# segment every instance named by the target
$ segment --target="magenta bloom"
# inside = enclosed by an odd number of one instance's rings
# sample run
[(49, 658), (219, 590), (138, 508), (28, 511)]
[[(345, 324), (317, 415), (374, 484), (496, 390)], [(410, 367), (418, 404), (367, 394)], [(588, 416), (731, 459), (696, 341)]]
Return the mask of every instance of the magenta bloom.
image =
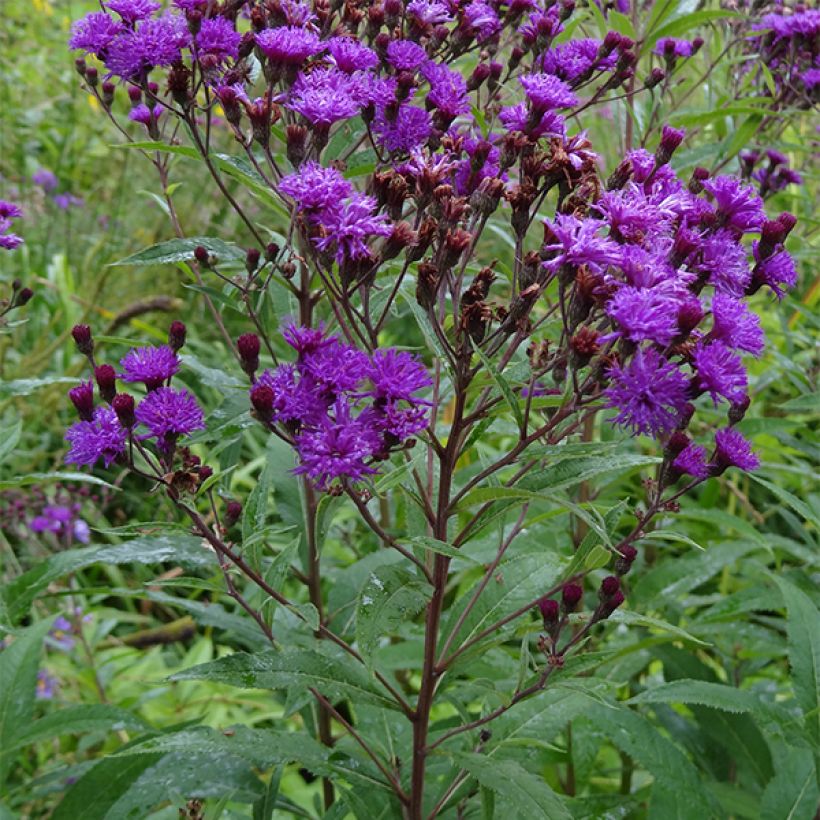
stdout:
[(67, 430), (65, 438), (72, 446), (65, 458), (66, 462), (71, 464), (92, 466), (102, 458), (106, 467), (125, 452), (127, 432), (120, 424), (114, 411), (109, 406), (101, 406), (94, 411), (93, 420), (77, 422)]
[(294, 472), (305, 475), (314, 480), (319, 488), (324, 489), (335, 479), (344, 478), (356, 482), (378, 471), (366, 463), (382, 448), (382, 438), (372, 422), (370, 413), (365, 412), (354, 418), (351, 414), (349, 405), (341, 398), (334, 403), (333, 416), (326, 414), (318, 425), (303, 432), (296, 438), (300, 464)]
[(416, 71), (427, 59), (427, 54), (423, 47), (412, 41), (406, 40), (392, 40), (387, 47), (387, 59), (390, 64), (398, 70)]
[(280, 191), (294, 199), (301, 210), (310, 212), (323, 210), (337, 204), (352, 194), (353, 187), (336, 168), (321, 167), (317, 162), (309, 161), (300, 167), (298, 171), (283, 177), (280, 183)]
[(106, 51), (105, 63), (111, 74), (126, 79), (137, 79), (155, 67), (169, 66), (182, 58), (181, 49), (190, 43), (190, 36), (183, 18), (177, 15), (165, 14), (159, 17), (142, 20), (135, 31), (126, 31), (111, 42)]
[(156, 389), (178, 372), (180, 363), (176, 353), (167, 345), (151, 346), (133, 349), (120, 361), (123, 371), (121, 378), (128, 382), (143, 382), (149, 391)]
[(429, 413), (426, 407), (418, 405), (403, 408), (394, 403), (389, 403), (378, 409), (376, 419), (379, 429), (388, 436), (402, 442), (417, 435), (429, 425)]
[(452, 21), (453, 18), (448, 3), (442, 2), (438, 0), (411, 0), (406, 7), (406, 11), (409, 16), (414, 17), (422, 24), (431, 25), (438, 25)]
[(697, 478), (702, 479), (707, 477), (709, 473), (709, 469), (706, 460), (706, 449), (694, 443), (690, 443), (679, 453), (672, 463), (672, 467), (680, 473), (691, 475)]
[(716, 448), (715, 459), (715, 466), (721, 471), (731, 466), (737, 467), (745, 471), (755, 471), (761, 464), (756, 454), (752, 451), (750, 442), (740, 433), (732, 428), (724, 428), (716, 432), (715, 439)]
[(200, 30), (196, 36), (195, 40), (198, 51), (202, 54), (208, 54), (223, 60), (230, 58), (235, 60), (238, 56), (238, 48), (242, 38), (231, 23), (223, 17), (202, 19)]
[(578, 99), (567, 84), (557, 77), (549, 74), (524, 74), (519, 79), (527, 97), (535, 111), (542, 112), (555, 109), (570, 108), (578, 104)]
[(338, 343), (338, 336), (326, 336), (324, 323), (315, 328), (300, 326), (291, 323), (286, 326), (282, 332), (285, 341), (298, 353), (300, 360), (309, 355), (324, 351)]
[(742, 297), (749, 285), (751, 277), (746, 251), (727, 230), (721, 230), (707, 238), (702, 245), (702, 257), (701, 266), (702, 270), (709, 273), (709, 282), (718, 290), (736, 297)]
[(273, 371), (267, 370), (262, 373), (251, 393), (259, 386), (270, 388), (273, 396), (271, 420), (288, 425), (296, 423), (302, 425), (318, 423), (326, 413), (327, 403), (313, 384), (308, 379), (300, 378), (296, 366), (289, 364), (282, 364)]
[(663, 346), (667, 346), (678, 333), (678, 318), (679, 302), (673, 298), (668, 289), (660, 288), (636, 288), (629, 286), (622, 286), (605, 308), (608, 314), (617, 323), (620, 329), (619, 334), (632, 342), (653, 341)]
[(316, 70), (308, 74), (300, 75), (293, 87), (290, 99), (286, 106), (302, 115), (311, 125), (327, 127), (337, 121), (351, 118), (359, 112), (360, 107), (361, 87), (358, 80), (334, 68)]
[(299, 66), (309, 57), (320, 51), (322, 45), (317, 34), (302, 28), (291, 26), (265, 30), (255, 34), (255, 42), (268, 60), (279, 66)]
[(739, 179), (729, 176), (718, 176), (703, 182), (704, 189), (713, 196), (718, 213), (726, 225), (740, 231), (745, 232), (757, 230), (762, 224), (765, 219), (762, 200), (752, 186), (744, 185)]
[(598, 59), (598, 52), (602, 42), (594, 39), (574, 39), (553, 47), (545, 52), (541, 60), (543, 71), (569, 83), (586, 74), (590, 69), (601, 70), (612, 70), (617, 60), (617, 54), (613, 53), (602, 59)]
[(376, 136), (379, 146), (390, 152), (399, 152), (408, 153), (424, 145), (431, 133), (432, 129), (429, 116), (423, 109), (408, 105), (400, 105), (392, 120), (387, 118), (385, 107), (378, 107), (372, 124), (372, 128)]
[(138, 21), (149, 17), (162, 6), (154, 0), (105, 0), (104, 5), (111, 11), (116, 12), (127, 24), (132, 24)]
[(47, 192), (53, 191), (59, 184), (56, 175), (48, 169), (44, 168), (41, 168), (32, 174), (32, 182)]
[(604, 222), (589, 218), (581, 220), (574, 216), (558, 213), (554, 221), (544, 220), (556, 241), (544, 245), (543, 250), (555, 255), (544, 263), (548, 270), (554, 271), (564, 264), (576, 266), (585, 264), (596, 270), (600, 270), (611, 264), (618, 264), (621, 252), (620, 248), (613, 240), (598, 235), (599, 231), (606, 226)]
[(372, 390), (367, 392), (379, 402), (416, 401), (413, 394), (433, 383), (422, 362), (406, 351), (399, 351), (393, 348), (387, 348), (374, 351), (369, 371), (366, 375), (372, 382)]
[(708, 392), (716, 407), (722, 397), (733, 403), (743, 400), (746, 396), (747, 376), (740, 357), (722, 342), (717, 341), (698, 346), (693, 353), (693, 362), (696, 372), (695, 383), (699, 390)]
[[(758, 262), (754, 270), (754, 279), (756, 283), (764, 284), (771, 288), (778, 298), (782, 298), (786, 289), (793, 287), (797, 281), (797, 273), (793, 258), (786, 250), (781, 250)], [(754, 242), (753, 248), (755, 259), (759, 259), (759, 244)]]
[(297, 365), (301, 375), (309, 380), (310, 386), (324, 397), (334, 397), (342, 392), (354, 393), (368, 372), (369, 361), (366, 354), (354, 347), (342, 343), (335, 337), (330, 337), (324, 345), (304, 357)]
[(656, 55), (667, 57), (680, 57), (687, 58), (692, 56), (694, 52), (693, 44), (689, 41), (677, 38), (667, 37), (658, 40), (653, 50)]
[(470, 111), (470, 104), (468, 99), (466, 82), (460, 73), (449, 69), (446, 65), (429, 62), (422, 67), (422, 74), (430, 85), (431, 90), (427, 97), (427, 101), (446, 116), (451, 119)]
[(204, 429), (204, 419), (202, 411), (193, 395), (186, 390), (178, 390), (168, 387), (160, 387), (148, 394), (138, 405), (135, 412), (137, 421), (149, 429), (151, 437), (157, 438), (160, 449), (166, 449), (181, 435), (188, 435), (196, 430)]
[(350, 37), (333, 37), (324, 43), (328, 51), (331, 62), (340, 70), (348, 74), (373, 68), (379, 63), (378, 55), (371, 49), (361, 43), (357, 39)]
[(688, 380), (680, 370), (657, 353), (653, 348), (639, 349), (626, 366), (614, 365), (609, 372), (611, 383), (605, 392), (608, 406), (619, 411), (613, 420), (614, 424), (631, 428), (634, 434), (642, 433), (656, 436), (670, 432), (678, 425), (682, 411), (687, 402)]
[(532, 120), (530, 111), (526, 103), (522, 102), (501, 110), (499, 118), (506, 130), (512, 132), (519, 131), (534, 139), (545, 137), (552, 137), (565, 138), (565, 122), (563, 117), (555, 112), (549, 111), (540, 116), (535, 118), (535, 124), (531, 125)]
[(746, 351), (757, 357), (763, 352), (765, 344), (763, 331), (761, 327), (759, 317), (750, 311), (748, 307), (743, 301), (721, 292), (716, 292), (712, 302), (713, 326), (711, 337), (720, 341), (732, 348)]
[(501, 28), (501, 23), (494, 9), (489, 5), (481, 0), (473, 0), (464, 10), (464, 22), (479, 42), (484, 42), (498, 33)]
[(87, 53), (99, 54), (105, 50), (124, 29), (123, 23), (116, 21), (104, 12), (92, 12), (72, 24), (69, 45), (71, 49), (81, 50)]
[(347, 259), (360, 259), (369, 255), (368, 238), (372, 236), (387, 236), (393, 231), (385, 215), (374, 214), (376, 207), (375, 199), (355, 192), (348, 201), (329, 208), (321, 214), (321, 224), (326, 234), (314, 240), (318, 248), (323, 251), (336, 247), (335, 259), (340, 264)]
[(152, 118), (156, 122), (164, 112), (163, 106), (159, 105), (154, 106), (153, 111), (144, 102), (131, 109), (128, 116), (129, 120), (137, 122), (147, 127), (150, 125)]

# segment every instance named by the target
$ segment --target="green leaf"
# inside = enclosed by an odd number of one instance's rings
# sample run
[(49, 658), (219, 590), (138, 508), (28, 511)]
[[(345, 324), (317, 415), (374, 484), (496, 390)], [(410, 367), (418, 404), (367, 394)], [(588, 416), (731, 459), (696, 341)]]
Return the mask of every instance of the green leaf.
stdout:
[(15, 424), (0, 428), (0, 464), (2, 464), (9, 455), (13, 453), (20, 439), (22, 431), (22, 420), (18, 420)]
[(550, 818), (550, 820), (570, 820), (572, 816), (560, 796), (555, 793), (543, 779), (533, 774), (512, 759), (500, 759), (496, 756), (489, 757), (475, 753), (460, 753), (452, 755), (455, 762), (469, 772), (477, 780), (480, 785), (493, 791), (501, 798), (506, 813), (515, 812), (517, 816), (529, 820), (533, 818)]
[(337, 699), (350, 698), (354, 703), (396, 708), (395, 702), (378, 688), (362, 667), (346, 654), (342, 656), (329, 646), (323, 646), (322, 652), (306, 649), (287, 649), (281, 652), (271, 651), (254, 654), (236, 653), (173, 675), (170, 680), (209, 680), (244, 688), (280, 690), (295, 687), (303, 691), (308, 687), (315, 688), (327, 697)]
[(34, 711), (37, 678), (43, 642), (52, 624), (53, 619), (43, 620), (16, 636), (11, 644), (0, 652), (0, 786), (4, 782), (12, 759), (7, 753), (12, 749), (19, 734), (30, 727)]
[(730, 158), (736, 155), (744, 146), (748, 145), (760, 126), (764, 118), (764, 114), (749, 114), (740, 126), (736, 128), (722, 152), (723, 158)]
[(820, 530), (820, 517), (806, 503), (778, 485), (753, 473), (749, 473), (749, 477), (759, 484), (767, 488), (785, 504), (790, 507), (800, 516), (805, 520), (813, 524), (816, 529)]
[(820, 612), (809, 597), (801, 590), (779, 575), (773, 575), (780, 589), (787, 609), (788, 617), (787, 625), (789, 660), (792, 672), (792, 684), (797, 702), (803, 711), (807, 725), (816, 743), (820, 743)]
[(388, 565), (377, 568), (371, 573), (363, 587), (358, 601), (356, 620), (356, 637), (360, 652), (368, 662), (372, 664), (372, 657), (381, 636), (393, 633), (402, 622), (412, 618), (425, 607), (431, 595), (431, 590), (428, 584), (399, 565)]
[(820, 391), (811, 393), (796, 397), (787, 401), (780, 405), (781, 409), (791, 413), (803, 413), (815, 415), (820, 414)]
[(21, 379), (9, 381), (0, 381), (0, 398), (6, 398), (10, 396), (25, 396), (29, 395), (35, 391), (43, 388), (58, 385), (77, 385), (79, 380), (75, 378), (65, 377), (49, 377), (47, 378), (37, 378)]
[(87, 473), (77, 472), (51, 472), (49, 473), (31, 473), (6, 480), (0, 480), (0, 489), (18, 488), (26, 486), (67, 482), (77, 482), (103, 486), (118, 492), (119, 488), (102, 479)]
[(414, 536), (404, 540), (410, 545), (455, 559), (460, 559), (475, 564), (481, 563), (475, 559), (467, 555), (461, 550), (454, 547), (438, 539), (427, 536)]
[(609, 621), (659, 630), (676, 638), (704, 646), (710, 644), (695, 637), (685, 630), (663, 620), (629, 610), (618, 609), (609, 617)]
[(271, 491), (274, 473), (282, 468), (278, 461), (279, 449), (275, 442), (275, 437), (271, 436), (266, 449), (265, 462), (263, 469), (246, 501), (243, 511), (242, 526), (242, 536), (244, 542), (248, 542), (253, 534), (264, 529), (267, 513), (268, 501)]
[(682, 679), (654, 687), (631, 698), (627, 703), (633, 705), (652, 703), (671, 703), (694, 704), (736, 713), (745, 712), (752, 712), (759, 708), (760, 703), (757, 697), (751, 693), (731, 686), (705, 681)]
[(0, 589), (0, 596), (6, 603), (10, 617), (16, 621), (24, 615), (34, 598), (51, 583), (69, 574), (98, 563), (109, 564), (155, 564), (172, 561), (184, 565), (198, 567), (212, 567), (216, 557), (199, 539), (191, 536), (175, 534), (174, 535), (142, 537), (114, 546), (74, 549), (55, 554)]
[(814, 819), (820, 796), (818, 790), (816, 764), (809, 750), (804, 748), (785, 747), (775, 757), (775, 774), (764, 790), (760, 804), (760, 820), (810, 820)]
[(606, 566), (611, 562), (612, 555), (608, 549), (600, 545), (596, 545), (589, 553), (584, 560), (584, 568), (590, 570), (598, 569)]
[(661, 39), (667, 37), (677, 37), (685, 34), (691, 30), (708, 22), (715, 20), (740, 17), (740, 13), (719, 9), (707, 9), (684, 15), (662, 26), (656, 30), (646, 39), (642, 51), (646, 53)]
[(195, 249), (199, 246), (203, 247), (211, 254), (216, 256), (219, 262), (244, 262), (246, 252), (236, 245), (214, 237), (194, 237), (183, 239), (174, 239), (151, 246), (125, 258), (109, 264), (109, 266), (139, 266), (173, 264), (193, 259)]
[(498, 368), (491, 363), (479, 346), (473, 343), (473, 349), (478, 356), (486, 371), (495, 383), (512, 412), (519, 430), (523, 430), (524, 426), (524, 420), (518, 401), (509, 384)]
[(280, 786), (282, 772), (282, 768), (276, 768), (271, 775), (263, 795), (253, 806), (253, 811), (252, 820), (273, 820), (273, 813), (275, 808)]

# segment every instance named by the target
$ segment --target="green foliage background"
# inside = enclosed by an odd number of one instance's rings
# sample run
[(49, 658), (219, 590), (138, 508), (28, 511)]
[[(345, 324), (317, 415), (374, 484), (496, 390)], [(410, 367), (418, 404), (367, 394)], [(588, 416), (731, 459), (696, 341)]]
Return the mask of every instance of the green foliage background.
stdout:
[[(688, 128), (688, 143), (673, 162), (684, 173), (697, 164), (734, 169), (738, 149), (758, 143), (784, 151), (806, 180), (771, 199), (769, 211), (790, 210), (801, 220), (788, 245), (803, 271), (800, 286), (779, 304), (758, 296), (771, 348), (751, 372), (753, 405), (740, 430), (754, 439), (764, 465), (753, 477), (732, 471), (700, 488), (657, 536), (649, 534), (630, 580), (629, 609), (543, 693), (500, 718), (481, 754), (445, 745), (432, 767), (440, 773), (465, 771), (465, 791), (480, 782), (469, 816), (686, 818), (721, 817), (811, 820), (818, 806), (820, 635), (817, 356), (818, 288), (812, 265), (817, 224), (814, 124), (803, 111), (781, 116), (772, 128), (765, 104), (728, 63), (705, 80), (702, 70), (728, 43), (727, 16), (716, 5), (659, 4), (640, 21), (657, 36), (704, 34), (705, 49), (675, 83), (676, 106), (657, 110), (656, 120)], [(3, 532), (0, 625), (16, 637), (0, 659), (0, 817), (173, 818), (189, 795), (206, 797), (206, 817), (320, 817), (320, 774), (346, 784), (333, 818), (397, 816), (375, 768), (346, 737), (330, 752), (296, 731), (313, 720), (308, 698), (293, 669), (313, 680), (333, 680), (336, 698), (356, 692), (358, 726), (378, 738), (386, 758), (408, 742), (375, 687), (331, 652), (314, 655), (309, 603), (295, 610), (263, 608), (289, 655), (259, 655), (250, 669), (236, 651), (262, 651), (265, 643), (227, 595), (212, 556), (175, 524), (158, 499), (100, 485), (83, 512), (94, 528), (93, 547), (49, 555), (44, 546)], [(197, 446), (220, 461), (219, 493), (245, 501), (245, 551), (291, 599), (304, 600), (301, 586), (282, 572), (299, 553), (299, 494), (286, 469), (290, 456), (253, 429), (242, 389), (185, 264), (111, 264), (172, 237), (157, 181), (137, 150), (124, 150), (114, 130), (79, 87), (65, 44), (69, 22), (94, 4), (51, 0), (5, 0), (0, 27), (0, 195), (24, 202), (22, 251), (0, 256), (0, 283), (19, 277), (37, 293), (19, 325), (0, 336), (0, 488), (53, 483), (62, 467), (66, 383), (82, 372), (67, 333), (80, 320), (96, 326), (104, 353), (115, 359), (136, 339), (163, 340), (170, 318), (183, 317), (189, 327), (185, 378), (210, 408), (209, 429)], [(413, 618), (425, 601), (344, 504), (330, 501), (324, 510), (323, 559), (334, 629), (355, 635), (363, 652), (381, 669), (413, 668), (422, 639)], [(538, 625), (533, 618), (490, 637), (461, 659), (434, 719), (441, 730), (475, 702), (493, 708), (527, 674)], [(546, 497), (486, 603), (500, 614), (551, 585), (577, 522)], [(173, 166), (170, 192), (188, 236), (216, 236), (241, 248), (248, 239), (192, 160), (180, 155)], [(627, 528), (617, 503), (637, 496), (641, 472), (617, 473), (594, 470), (595, 508), (612, 537)], [(623, 118), (634, 115), (638, 135), (654, 116), (649, 97), (629, 113), (621, 106), (583, 124), (611, 170), (618, 161)], [(463, 549), (449, 593), (455, 611), (495, 552), (500, 530), (496, 521)], [(66, 654), (43, 641), (54, 614), (74, 607), (92, 615), (81, 642)], [(62, 190), (84, 198), (85, 206), (62, 212), (30, 184), (31, 174), (42, 166), (56, 172)], [(207, 283), (232, 333), (248, 330), (232, 290)], [(402, 601), (402, 620), (386, 605), (377, 623), (362, 604), (374, 591), (372, 579)], [(397, 522), (413, 533), (412, 507), (399, 499), (404, 474), (399, 467), (379, 484), (396, 499)], [(237, 180), (255, 220), (275, 236), (282, 217)], [(481, 438), (480, 457), (502, 452), (507, 441), (507, 420), (500, 416)], [(272, 327), (293, 309), (283, 294), (272, 292), (260, 300), (260, 315)], [(389, 342), (424, 344), (412, 316), (406, 312), (391, 324)], [(60, 680), (54, 701), (34, 702), (34, 677), (43, 665)], [(510, 254), (501, 225), (482, 252), (484, 262)], [(159, 628), (169, 641), (139, 648), (132, 635)], [(592, 536), (586, 546), (587, 567), (609, 556)], [(612, 453), (654, 455), (635, 442), (612, 443)], [(401, 654), (377, 637), (393, 629), (402, 637)], [(609, 23), (634, 37), (631, 20), (613, 13)], [(488, 615), (482, 611), (463, 634), (477, 634)], [(579, 480), (552, 489), (573, 498)], [(594, 35), (601, 21), (589, 10), (585, 24)], [(604, 425), (597, 438), (614, 438)]]

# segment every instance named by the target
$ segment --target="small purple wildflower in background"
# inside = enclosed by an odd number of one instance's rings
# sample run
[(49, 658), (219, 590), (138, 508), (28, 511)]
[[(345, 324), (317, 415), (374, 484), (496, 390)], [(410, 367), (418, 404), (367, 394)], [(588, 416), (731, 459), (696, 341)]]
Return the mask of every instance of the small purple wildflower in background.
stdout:
[(62, 193), (54, 195), (53, 200), (57, 207), (62, 210), (67, 210), (73, 207), (79, 208), (84, 206), (86, 202), (81, 198), (69, 193)]
[(626, 366), (614, 365), (609, 372), (611, 383), (605, 392), (607, 399), (606, 406), (619, 411), (613, 420), (614, 424), (631, 428), (635, 434), (641, 433), (656, 436), (670, 432), (677, 426), (687, 400), (688, 380), (681, 371), (652, 348), (638, 350)]
[(22, 217), (22, 210), (15, 204), (5, 200), (0, 200), (0, 247), (9, 250), (13, 250), (18, 247), (23, 243), (23, 239), (15, 233), (10, 232), (14, 219)]
[(148, 390), (155, 390), (179, 371), (180, 363), (176, 353), (167, 345), (136, 348), (132, 349), (120, 362), (123, 369), (121, 377), (125, 382), (143, 382)]
[(49, 532), (64, 538), (69, 535), (79, 542), (87, 544), (90, 539), (90, 531), (87, 523), (78, 517), (80, 507), (76, 504), (71, 507), (63, 505), (47, 505), (42, 510), (40, 514), (32, 519), (29, 524), (31, 531), (36, 533)]
[(156, 438), (158, 447), (162, 450), (168, 450), (179, 436), (186, 436), (197, 430), (204, 429), (204, 419), (202, 411), (193, 395), (186, 390), (178, 390), (168, 387), (159, 387), (148, 394), (138, 405), (135, 412), (137, 421), (149, 429), (151, 437)]
[(35, 693), (36, 700), (50, 700), (54, 698), (56, 694), (58, 686), (58, 682), (57, 678), (44, 669), (40, 669), (37, 674)]
[(680, 57), (687, 58), (692, 56), (695, 50), (692, 42), (682, 39), (670, 37), (665, 37), (658, 40), (653, 50), (653, 53), (668, 58)]
[(47, 168), (40, 168), (32, 174), (32, 182), (39, 187), (41, 187), (44, 191), (49, 192), (53, 191), (58, 185), (58, 180), (55, 174)]
[(759, 458), (752, 450), (749, 442), (743, 435), (733, 428), (724, 428), (717, 431), (715, 436), (716, 451), (714, 461), (714, 465), (717, 471), (721, 472), (728, 467), (734, 466), (746, 471), (755, 471), (760, 465)]
[(67, 430), (65, 438), (72, 445), (65, 459), (67, 463), (83, 466), (92, 466), (101, 459), (107, 467), (120, 456), (124, 454), (127, 434), (117, 418), (116, 414), (110, 407), (102, 406), (95, 409), (93, 420), (77, 422)]
[(48, 634), (48, 642), (61, 651), (66, 652), (70, 651), (75, 645), (75, 640), (73, 636), (74, 626), (68, 619), (61, 615), (54, 620), (52, 628)]

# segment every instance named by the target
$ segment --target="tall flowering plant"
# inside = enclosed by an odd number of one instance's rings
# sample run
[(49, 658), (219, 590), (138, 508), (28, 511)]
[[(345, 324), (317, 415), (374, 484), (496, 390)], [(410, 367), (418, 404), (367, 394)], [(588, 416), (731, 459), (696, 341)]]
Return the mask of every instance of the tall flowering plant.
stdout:
[[(160, 491), (215, 557), (228, 594), (255, 623), (267, 648), (220, 658), (177, 676), (277, 691), (284, 717), (274, 731), (188, 729), (131, 744), (124, 755), (190, 748), (262, 768), (296, 760), (321, 778), (327, 816), (465, 816), (499, 798), (528, 800), (527, 816), (570, 817), (574, 785), (547, 781), (514, 746), (521, 719), (562, 691), (585, 686), (608, 621), (645, 629), (644, 613), (631, 609), (628, 574), (642, 564), (641, 541), (668, 526), (683, 496), (729, 469), (755, 471), (760, 459), (738, 427), (751, 403), (746, 361), (764, 355), (765, 337), (755, 307), (782, 297), (798, 277), (784, 244), (796, 221), (789, 213), (766, 214), (762, 189), (743, 176), (699, 167), (682, 177), (673, 164), (687, 133), (663, 122), (651, 105), (642, 136), (627, 117), (618, 162), (607, 168), (582, 123), (621, 104), (630, 110), (675, 85), (675, 76), (704, 45), (641, 26), (643, 11), (632, 10), (632, 37), (620, 32), (628, 7), (576, 9), (574, 2), (386, 0), (377, 4), (190, 0), (109, 0), (74, 24), (70, 42), (84, 85), (133, 147), (145, 153), (157, 168), (176, 237), (143, 257), (182, 263), (196, 281), (235, 372), (218, 383), (232, 393), (210, 414), (192, 387), (203, 366), (186, 352), (186, 325), (173, 322), (166, 345), (135, 347), (116, 363), (103, 361), (90, 326), (77, 325), (72, 333), (93, 374), (68, 394), (80, 418), (66, 433), (70, 464), (129, 472), (128, 487)], [(246, 249), (220, 239), (187, 238), (174, 206), (169, 164), (177, 155), (196, 159), (241, 223)], [(220, 442), (228, 416), (240, 432), (250, 417), (267, 441), (267, 463), (251, 496), (236, 498), (230, 479), (243, 451)], [(701, 812), (716, 808), (687, 765), (681, 774)], [(329, 533), (342, 518), (347, 529), (340, 558), (322, 552)], [(224, 304), (241, 307), (249, 323), (238, 336)], [(284, 542), (265, 512), (272, 493), (278, 523), (297, 540)], [(597, 19), (605, 27), (599, 40), (585, 35)], [(625, 473), (642, 473), (640, 488)]]

